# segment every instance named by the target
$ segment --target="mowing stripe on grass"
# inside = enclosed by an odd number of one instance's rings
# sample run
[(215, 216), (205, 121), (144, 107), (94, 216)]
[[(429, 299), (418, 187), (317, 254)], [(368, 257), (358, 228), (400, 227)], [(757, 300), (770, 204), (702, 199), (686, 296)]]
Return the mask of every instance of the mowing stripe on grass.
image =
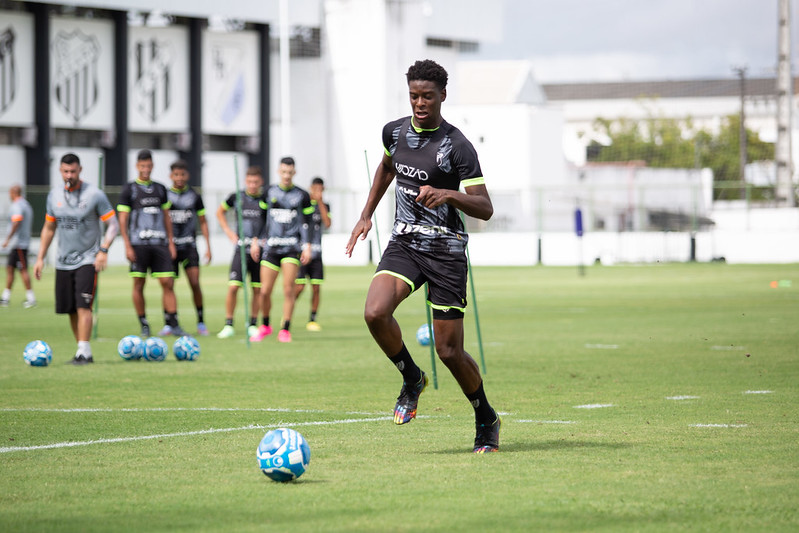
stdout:
[(269, 425), (252, 424), (245, 426), (230, 428), (213, 428), (195, 431), (126, 437), (99, 439), (87, 441), (65, 442), (34, 446), (0, 447), (0, 453), (43, 450), (111, 443), (130, 442), (175, 437), (191, 436), (239, 431), (285, 427), (314, 426), (346, 424), (366, 422), (393, 420), (393, 416), (382, 416), (384, 417), (353, 419), (344, 419), (329, 421), (319, 421), (269, 424)]

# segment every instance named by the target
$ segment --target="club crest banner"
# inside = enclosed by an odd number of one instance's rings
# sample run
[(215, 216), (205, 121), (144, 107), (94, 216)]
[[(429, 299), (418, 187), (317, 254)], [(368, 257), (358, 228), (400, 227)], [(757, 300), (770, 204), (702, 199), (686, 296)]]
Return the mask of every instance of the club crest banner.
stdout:
[(189, 94), (188, 71), (189, 66), (188, 31), (186, 27), (172, 27), (168, 28), (131, 28), (129, 36), (128, 70), (129, 90), (129, 102), (128, 106), (129, 128), (133, 131), (148, 131), (179, 132), (188, 130), (188, 112)]
[(260, 110), (259, 53), (259, 41), (257, 32), (244, 31), (233, 33), (218, 33), (207, 31), (203, 35), (203, 61), (202, 69), (203, 91), (203, 129), (205, 133), (235, 135), (258, 135), (258, 118)]
[(30, 88), (34, 87), (34, 69), (33, 16), (26, 13), (0, 11), (0, 126), (31, 126), (34, 122), (34, 94)]
[(53, 126), (58, 127), (107, 130), (113, 128), (113, 26), (111, 22), (53, 18), (51, 25), (51, 121)]

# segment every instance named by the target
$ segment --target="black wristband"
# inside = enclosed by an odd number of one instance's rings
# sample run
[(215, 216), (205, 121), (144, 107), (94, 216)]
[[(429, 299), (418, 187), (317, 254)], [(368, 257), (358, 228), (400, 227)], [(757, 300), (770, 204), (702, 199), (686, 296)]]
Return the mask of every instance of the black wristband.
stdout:
[(108, 251), (108, 248), (104, 247), (100, 247), (99, 250), (99, 252), (106, 253), (107, 255)]

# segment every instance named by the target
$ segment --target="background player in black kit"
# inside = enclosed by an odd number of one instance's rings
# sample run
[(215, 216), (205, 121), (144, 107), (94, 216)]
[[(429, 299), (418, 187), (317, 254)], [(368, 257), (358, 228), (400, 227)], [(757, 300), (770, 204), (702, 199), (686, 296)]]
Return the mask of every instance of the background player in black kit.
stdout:
[(117, 209), (120, 226), (120, 231), (125, 243), (126, 257), (130, 263), (130, 274), (133, 279), (133, 301), (140, 323), (142, 336), (146, 337), (150, 336), (150, 325), (146, 318), (144, 287), (148, 271), (158, 280), (162, 290), (162, 303), (165, 321), (173, 335), (180, 336), (185, 334), (178, 324), (177, 311), (177, 303), (174, 291), (174, 274), (173, 265), (176, 255), (166, 186), (150, 180), (153, 167), (152, 155), (149, 150), (141, 150), (137, 155), (136, 167), (138, 174), (137, 179), (125, 185), (120, 195)]
[[(208, 330), (204, 322), (203, 296), (199, 280), (200, 276), (200, 261), (196, 243), (196, 236), (198, 225), (206, 243), (206, 250), (204, 256), (204, 264), (209, 264), (212, 258), (209, 231), (202, 197), (192, 188), (188, 185), (189, 179), (188, 163), (183, 160), (177, 160), (170, 167), (170, 178), (173, 185), (167, 192), (170, 205), (170, 216), (172, 223), (177, 256), (174, 265), (174, 274), (177, 279), (179, 275), (179, 267), (182, 265), (190, 286), (197, 315), (197, 331), (199, 335), (208, 336)], [(170, 332), (162, 330), (161, 334), (166, 334)]]
[(414, 362), (402, 339), (401, 330), (393, 314), (400, 303), (426, 282), (429, 290), (428, 305), (432, 306), (435, 347), (439, 357), (455, 378), (475, 411), (476, 431), (473, 452), (478, 453), (498, 451), (500, 418), (487, 401), (478, 365), (464, 349), (463, 315), (466, 304), (467, 263), (465, 249), (468, 237), (458, 211), (486, 221), (494, 214), (475, 149), (458, 129), (446, 122), (441, 115), (441, 104), (446, 98), (447, 71), (435, 62), (426, 59), (412, 65), (406, 75), (413, 115), (388, 123), (383, 130), (384, 156), (377, 169), (366, 204), (346, 246), (346, 253), (350, 256), (358, 238), (365, 239), (372, 225), (371, 217), (390, 184), (396, 177), (396, 209), (394, 230), (367, 293), (364, 316), (372, 336), (403, 376), (403, 385), (394, 410), (394, 423), (399, 424), (410, 422), (416, 415), (419, 396), (427, 384), (427, 377)]
[(309, 321), (306, 325), (306, 329), (310, 331), (321, 331), (321, 327), (316, 321), (318, 311), (320, 303), (321, 285), (324, 280), (324, 268), (322, 258), (322, 238), (323, 228), (328, 229), (331, 225), (330, 207), (323, 199), (324, 187), (324, 181), (320, 176), (312, 179), (309, 192), (311, 199), (311, 204), (315, 211), (311, 214), (312, 222), (309, 228), (309, 237), (311, 244), (311, 260), (306, 264), (302, 264), (296, 280), (296, 298), (298, 299), (306, 285), (310, 284), (312, 292)]

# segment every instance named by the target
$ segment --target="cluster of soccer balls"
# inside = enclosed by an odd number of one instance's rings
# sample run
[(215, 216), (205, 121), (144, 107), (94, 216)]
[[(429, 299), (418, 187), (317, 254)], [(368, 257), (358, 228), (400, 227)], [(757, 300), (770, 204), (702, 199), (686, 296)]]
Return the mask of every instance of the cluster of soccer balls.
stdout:
[[(134, 335), (129, 335), (122, 338), (118, 344), (118, 353), (120, 357), (126, 360), (135, 360), (144, 359), (148, 361), (161, 361), (165, 360), (168, 354), (168, 346), (163, 339), (156, 337), (151, 337), (144, 340), (138, 336)], [(200, 347), (198, 341), (194, 338), (190, 336), (181, 336), (173, 343), (173, 353), (178, 360), (185, 361), (194, 361), (200, 356)]]

